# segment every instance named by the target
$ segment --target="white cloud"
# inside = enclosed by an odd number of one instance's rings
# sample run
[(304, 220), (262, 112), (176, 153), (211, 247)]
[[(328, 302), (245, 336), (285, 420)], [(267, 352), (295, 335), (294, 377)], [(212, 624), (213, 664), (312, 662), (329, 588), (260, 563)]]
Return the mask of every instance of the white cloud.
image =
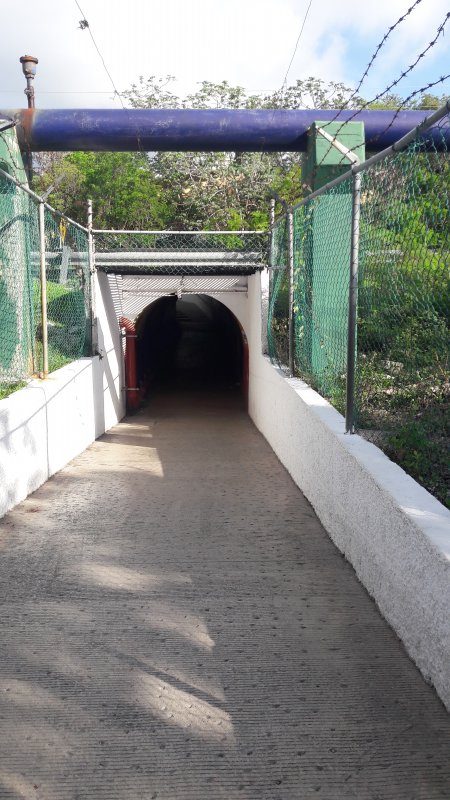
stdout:
[[(281, 86), (307, 7), (307, 0), (229, 0), (226, 4), (217, 0), (167, 0), (161, 5), (144, 0), (82, 0), (80, 4), (107, 65), (119, 90), (127, 87), (140, 76), (174, 74), (178, 79), (178, 91), (183, 94), (194, 89), (196, 83), (204, 79), (215, 81), (226, 79), (250, 89), (273, 89)], [(42, 0), (28, 6), (24, 17), (12, 3), (2, 9), (3, 36), (0, 81), (0, 107), (24, 105), (24, 83), (18, 58), (27, 51), (39, 58), (36, 86), (37, 104), (41, 106), (104, 106), (119, 105), (112, 98), (112, 88), (87, 30), (77, 28), (81, 15), (75, 3), (70, 0)], [(314, 0), (289, 76), (290, 80), (313, 76), (355, 83), (384, 32), (410, 4), (410, 0), (394, 3), (390, 0), (377, 0), (376, 9), (369, 9), (358, 0)], [(381, 88), (429, 42), (446, 13), (448, 0), (423, 0), (383, 49), (365, 86), (372, 91)], [(427, 59), (437, 77), (445, 62), (445, 41), (441, 40)], [(428, 74), (422, 66), (406, 84), (407, 89)], [(82, 90), (105, 94), (76, 94)]]

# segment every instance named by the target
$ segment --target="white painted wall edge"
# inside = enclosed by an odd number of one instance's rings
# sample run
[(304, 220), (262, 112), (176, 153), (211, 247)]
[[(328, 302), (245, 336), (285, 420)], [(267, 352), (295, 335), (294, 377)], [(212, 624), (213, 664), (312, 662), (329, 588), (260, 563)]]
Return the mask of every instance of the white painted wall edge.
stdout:
[(254, 353), (250, 368), (250, 416), (311, 503), (331, 538), (352, 564), (357, 574), (427, 680), (432, 683), (450, 711), (450, 512), (375, 446), (358, 436), (345, 434), (344, 418), (322, 397), (301, 380), (288, 378), (265, 357)]
[(111, 364), (108, 358), (93, 357), (78, 360), (52, 373), (45, 381), (33, 380), (24, 388), (0, 401), (0, 517), (35, 490), (119, 420), (123, 415), (123, 405), (120, 398), (120, 385), (117, 374), (115, 381), (108, 373)]
[(98, 355), (77, 360), (50, 374), (45, 381), (33, 380), (25, 387), (0, 402), (0, 517), (20, 502), (124, 416), (124, 407), (122, 343), (107, 276), (103, 274), (95, 274), (94, 282)]

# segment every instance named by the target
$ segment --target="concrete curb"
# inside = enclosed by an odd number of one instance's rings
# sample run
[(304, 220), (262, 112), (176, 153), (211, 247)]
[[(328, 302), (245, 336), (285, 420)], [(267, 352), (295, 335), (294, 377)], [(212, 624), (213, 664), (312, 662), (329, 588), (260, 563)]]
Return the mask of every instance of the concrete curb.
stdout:
[(331, 538), (352, 564), (359, 578), (399, 637), (426, 679), (433, 684), (446, 707), (450, 706), (450, 512), (375, 446), (356, 435), (345, 435), (343, 417), (325, 400), (301, 380), (288, 378), (265, 357), (252, 361), (250, 416), (311, 503)]

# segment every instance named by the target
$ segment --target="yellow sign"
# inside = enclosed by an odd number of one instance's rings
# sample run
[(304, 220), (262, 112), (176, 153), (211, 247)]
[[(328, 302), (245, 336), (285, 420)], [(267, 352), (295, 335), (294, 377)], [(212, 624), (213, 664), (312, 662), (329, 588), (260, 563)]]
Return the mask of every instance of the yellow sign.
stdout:
[(62, 217), (61, 219), (59, 229), (60, 229), (60, 233), (62, 241), (63, 245), (64, 244), (67, 230), (67, 226), (64, 219)]

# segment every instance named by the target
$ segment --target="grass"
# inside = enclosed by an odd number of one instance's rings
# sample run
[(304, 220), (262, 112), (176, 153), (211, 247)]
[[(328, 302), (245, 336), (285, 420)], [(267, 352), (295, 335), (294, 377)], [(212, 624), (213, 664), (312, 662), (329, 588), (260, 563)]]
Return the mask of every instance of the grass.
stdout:
[[(406, 347), (402, 352), (394, 346), (386, 353), (376, 351), (360, 353), (358, 361), (356, 402), (358, 428), (364, 436), (381, 447), (388, 456), (443, 503), (450, 508), (450, 498), (448, 489), (450, 482), (448, 451), (450, 412), (450, 385), (448, 369), (448, 345), (442, 347), (443, 342), (430, 339), (426, 348), (419, 351), (414, 359), (412, 351)], [(398, 339), (405, 340), (405, 328), (398, 335)]]
[[(49, 371), (54, 371), (84, 354), (85, 346), (86, 313), (83, 292), (79, 289), (47, 280), (47, 311), (49, 323), (48, 332), (48, 349)], [(40, 319), (40, 291), (39, 282), (35, 281), (33, 289), (33, 304), (35, 312), (35, 319)], [(36, 362), (42, 365), (42, 343), (37, 335), (36, 348)]]
[[(357, 432), (381, 448), (386, 454), (446, 506), (450, 507), (450, 476), (448, 452), (450, 413), (449, 334), (444, 301), (444, 282), (433, 286), (433, 293), (427, 295), (425, 279), (420, 297), (397, 270), (395, 275), (399, 280), (398, 294), (393, 298), (392, 288), (383, 281), (365, 286), (366, 294), (360, 293), (358, 329), (358, 348), (355, 403), (357, 416)], [(340, 413), (345, 414), (345, 370), (333, 363), (333, 353), (328, 353), (329, 363), (319, 375), (312, 372), (310, 354), (303, 338), (303, 326), (297, 325), (296, 373), (329, 400)], [(275, 361), (287, 362), (288, 319), (280, 301), (273, 309), (270, 349)]]
[(7, 384), (0, 384), (0, 400), (4, 399), (27, 385), (25, 381), (15, 383)]

